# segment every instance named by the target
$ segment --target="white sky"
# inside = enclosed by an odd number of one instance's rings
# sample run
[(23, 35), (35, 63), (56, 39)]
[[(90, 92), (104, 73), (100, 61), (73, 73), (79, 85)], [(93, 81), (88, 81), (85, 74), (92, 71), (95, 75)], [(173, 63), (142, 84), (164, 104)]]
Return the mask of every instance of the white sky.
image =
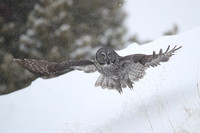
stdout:
[(153, 40), (162, 36), (163, 32), (167, 31), (172, 28), (174, 24), (177, 24), (179, 29), (179, 33), (190, 30), (200, 25), (200, 0), (153, 0), (149, 1), (145, 0), (125, 0), (124, 9), (128, 12), (127, 14), (127, 18), (125, 21), (125, 25), (128, 27), (129, 31), (129, 35), (139, 34), (138, 35), (139, 39), (142, 40), (150, 39)]

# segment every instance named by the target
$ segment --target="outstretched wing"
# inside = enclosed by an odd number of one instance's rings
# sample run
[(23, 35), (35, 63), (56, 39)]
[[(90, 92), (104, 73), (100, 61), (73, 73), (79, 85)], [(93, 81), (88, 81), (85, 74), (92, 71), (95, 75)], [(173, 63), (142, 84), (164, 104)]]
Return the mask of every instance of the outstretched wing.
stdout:
[(176, 45), (173, 49), (169, 50), (170, 48), (170, 44), (167, 49), (163, 54), (162, 50), (161, 48), (158, 54), (154, 53), (156, 52), (154, 50), (152, 55), (147, 55), (142, 58), (140, 62), (146, 66), (148, 67), (150, 66), (154, 67), (161, 64), (159, 63), (162, 62), (167, 62), (172, 55), (174, 55), (175, 52), (182, 47), (183, 46), (181, 46), (177, 48), (176, 49)]
[(167, 50), (163, 53), (161, 48), (160, 51), (157, 55), (154, 50), (152, 55), (138, 54), (129, 55), (121, 58), (120, 61), (122, 65), (127, 71), (129, 73), (129, 77), (132, 81), (136, 81), (142, 78), (145, 74), (145, 72), (146, 68), (151, 66), (154, 67), (161, 64), (159, 63), (162, 62), (167, 62), (172, 55), (173, 55), (175, 51), (181, 48), (183, 46), (181, 46), (177, 48), (176, 49), (176, 45), (173, 49), (169, 50), (170, 48), (170, 46), (168, 46)]
[[(82, 70), (85, 71), (85, 69), (83, 69), (89, 67), (87, 66), (93, 67), (91, 66), (95, 67), (94, 64), (94, 62), (90, 60), (72, 60), (66, 61), (59, 63), (53, 62), (49, 62), (45, 60), (28, 59), (12, 59), (16, 62), (17, 62), (32, 73), (36, 74), (40, 76), (44, 76), (49, 75), (55, 73), (61, 72), (67, 69), (76, 67), (77, 66), (83, 67), (82, 68)], [(90, 69), (87, 69), (87, 73), (89, 70)], [(93, 68), (92, 71), (94, 71)]]
[(177, 48), (176, 49), (176, 45), (173, 49), (169, 50), (170, 48), (170, 44), (167, 49), (164, 53), (162, 51), (164, 50), (160, 49), (160, 51), (157, 55), (154, 50), (152, 55), (138, 54), (129, 55), (124, 57), (123, 56), (121, 60), (123, 61), (130, 60), (135, 63), (140, 63), (145, 66), (147, 67), (151, 66), (153, 67), (161, 64), (159, 63), (162, 62), (167, 62), (172, 55), (174, 55), (175, 52), (182, 47), (183, 46), (181, 46)]

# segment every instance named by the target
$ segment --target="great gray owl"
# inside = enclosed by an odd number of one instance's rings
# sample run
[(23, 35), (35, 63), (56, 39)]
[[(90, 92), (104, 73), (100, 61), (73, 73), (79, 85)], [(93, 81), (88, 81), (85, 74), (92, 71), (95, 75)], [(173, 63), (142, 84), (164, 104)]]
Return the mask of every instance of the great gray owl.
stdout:
[(122, 92), (122, 88), (125, 88), (127, 85), (129, 88), (133, 88), (133, 83), (138, 80), (142, 78), (145, 74), (145, 70), (150, 66), (154, 67), (160, 64), (160, 62), (164, 62), (168, 61), (175, 51), (181, 48), (181, 46), (177, 48), (176, 49), (176, 45), (172, 50), (169, 50), (171, 46), (168, 46), (167, 50), (163, 53), (161, 48), (159, 53), (157, 55), (154, 50), (152, 55), (139, 54), (135, 54), (126, 56), (123, 57), (118, 55), (113, 49), (109, 47), (105, 47), (101, 48), (96, 52), (96, 56), (94, 60), (72, 60), (66, 61), (59, 63), (53, 62), (49, 62), (45, 60), (27, 59), (13, 59), (20, 64), (25, 68), (31, 72), (40, 76), (50, 75), (51, 74), (63, 71), (70, 68), (74, 68), (74, 69), (83, 71), (87, 73), (89, 73), (97, 71), (102, 74), (100, 76), (96, 81), (95, 86), (101, 86), (101, 88), (116, 89), (120, 93)]

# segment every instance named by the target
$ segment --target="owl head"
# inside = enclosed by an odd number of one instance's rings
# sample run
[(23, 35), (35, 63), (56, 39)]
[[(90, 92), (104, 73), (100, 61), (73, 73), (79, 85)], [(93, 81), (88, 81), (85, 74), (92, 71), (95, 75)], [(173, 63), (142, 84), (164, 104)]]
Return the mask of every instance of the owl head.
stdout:
[(96, 60), (97, 60), (99, 64), (104, 65), (108, 65), (115, 62), (117, 57), (119, 56), (112, 48), (108, 47), (102, 47), (104, 48), (100, 48), (96, 53)]

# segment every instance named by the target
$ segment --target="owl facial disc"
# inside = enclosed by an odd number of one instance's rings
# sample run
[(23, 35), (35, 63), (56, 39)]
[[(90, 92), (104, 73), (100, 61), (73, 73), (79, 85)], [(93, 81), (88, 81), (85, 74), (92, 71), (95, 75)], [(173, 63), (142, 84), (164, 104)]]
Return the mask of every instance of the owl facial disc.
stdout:
[(116, 54), (114, 50), (110, 48), (106, 47), (102, 48), (101, 48), (97, 51), (96, 56), (96, 60), (97, 60), (99, 64), (104, 65), (108, 65), (115, 62), (116, 58)]

